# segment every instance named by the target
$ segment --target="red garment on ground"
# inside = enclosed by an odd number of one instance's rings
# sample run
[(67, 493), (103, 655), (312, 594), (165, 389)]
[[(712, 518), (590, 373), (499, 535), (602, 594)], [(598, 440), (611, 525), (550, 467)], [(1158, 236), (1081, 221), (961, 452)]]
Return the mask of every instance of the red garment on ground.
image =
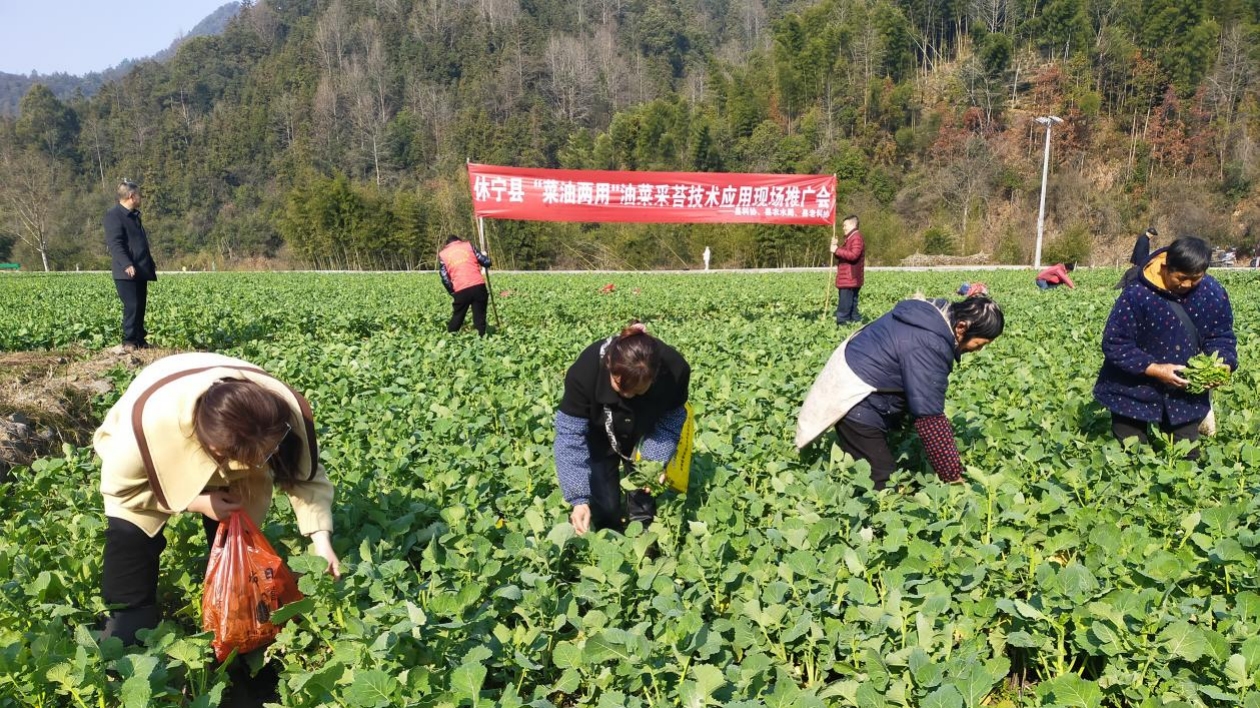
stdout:
[(859, 288), (863, 286), (864, 280), (865, 247), (863, 238), (859, 230), (855, 229), (848, 235), (840, 246), (834, 253), (837, 263), (837, 271), (835, 284), (837, 288)]
[(486, 282), (472, 245), (466, 241), (454, 241), (443, 248), (438, 257), (446, 267), (454, 292), (458, 292), (481, 285)]
[(1066, 268), (1063, 264), (1055, 264), (1055, 265), (1045, 269), (1038, 274), (1037, 280), (1043, 280), (1050, 284), (1065, 284), (1070, 288), (1074, 288), (1074, 284), (1070, 277)]

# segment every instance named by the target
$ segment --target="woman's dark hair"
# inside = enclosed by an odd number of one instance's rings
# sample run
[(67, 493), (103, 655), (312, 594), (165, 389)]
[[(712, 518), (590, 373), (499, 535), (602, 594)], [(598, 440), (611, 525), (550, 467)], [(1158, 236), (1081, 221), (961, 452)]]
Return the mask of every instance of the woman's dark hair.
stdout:
[(948, 308), (951, 327), (955, 327), (960, 322), (967, 322), (968, 326), (963, 335), (963, 342), (977, 338), (993, 340), (1002, 334), (1004, 327), (1004, 315), (997, 303), (989, 297), (977, 295), (958, 302), (951, 303)]
[(458, 236), (454, 235), (449, 235), (446, 240), (445, 244), (449, 244), (460, 240)]
[(299, 479), (299, 461), (303, 452), (300, 438), (291, 432), (292, 409), (283, 397), (252, 381), (237, 379), (221, 379), (210, 386), (197, 401), (194, 413), (194, 431), (200, 446), (222, 467), (232, 460), (255, 468), (269, 462), (275, 482), (283, 485)]
[(619, 387), (624, 391), (636, 391), (643, 390), (655, 380), (660, 364), (660, 351), (657, 340), (636, 323), (627, 327), (610, 343), (605, 352), (605, 365), (611, 375), (617, 377)]
[(1206, 272), (1211, 262), (1212, 250), (1209, 244), (1202, 239), (1195, 237), (1182, 237), (1174, 241), (1168, 248), (1166, 264), (1170, 271), (1188, 274), (1197, 274)]
[(1065, 269), (1070, 272), (1073, 272), (1076, 268), (1077, 265), (1076, 262), (1070, 262), (1065, 265)]

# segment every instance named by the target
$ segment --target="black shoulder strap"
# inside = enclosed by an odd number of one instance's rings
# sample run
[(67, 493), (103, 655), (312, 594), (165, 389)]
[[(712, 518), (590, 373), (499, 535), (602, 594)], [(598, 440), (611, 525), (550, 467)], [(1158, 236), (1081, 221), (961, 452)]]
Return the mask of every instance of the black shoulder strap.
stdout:
[(1189, 336), (1193, 348), (1196, 354), (1202, 351), (1201, 339), (1197, 328), (1189, 316), (1182, 304), (1170, 299), (1169, 303), (1174, 313)]

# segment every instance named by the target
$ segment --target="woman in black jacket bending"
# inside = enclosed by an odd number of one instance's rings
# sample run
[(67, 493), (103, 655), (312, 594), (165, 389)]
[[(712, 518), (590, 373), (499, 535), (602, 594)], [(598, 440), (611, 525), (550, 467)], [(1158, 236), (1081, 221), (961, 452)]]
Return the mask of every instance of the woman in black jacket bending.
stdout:
[(633, 324), (615, 336), (597, 342), (584, 349), (565, 377), (565, 392), (556, 416), (555, 460), (559, 482), (566, 501), (573, 506), (570, 520), (579, 535), (593, 528), (623, 531), (628, 520), (649, 524), (655, 516), (655, 499), (643, 489), (629, 493), (624, 510), (620, 484), (621, 470), (633, 471), (636, 445), (642, 458), (666, 463), (673, 457), (685, 422), (690, 373), (690, 366), (676, 350), (647, 333), (642, 324)]

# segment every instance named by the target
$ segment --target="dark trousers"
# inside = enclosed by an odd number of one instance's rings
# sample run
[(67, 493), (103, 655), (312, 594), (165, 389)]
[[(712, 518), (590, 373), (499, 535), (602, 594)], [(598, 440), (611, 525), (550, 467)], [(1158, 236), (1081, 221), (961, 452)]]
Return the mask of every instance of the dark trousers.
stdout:
[[(114, 608), (106, 625), (105, 636), (116, 636), (126, 644), (134, 644), (138, 630), (155, 628), (160, 620), (157, 604), (157, 593), (160, 558), (167, 544), (163, 532), (151, 538), (132, 522), (107, 516), (102, 579), (102, 597), (105, 603)], [(208, 547), (212, 544), (218, 529), (218, 522), (203, 516), (202, 521)]]
[(866, 460), (870, 466), (872, 479), (875, 490), (884, 489), (895, 467), (895, 462), (887, 441), (886, 434), (877, 428), (842, 419), (835, 427), (841, 449), (856, 460)]
[(116, 289), (123, 306), (122, 328), (123, 332), (123, 342), (138, 345), (147, 344), (147, 332), (144, 326), (144, 321), (147, 302), (147, 280), (125, 279), (115, 279)]
[(479, 335), (484, 336), (486, 332), (486, 314), (488, 299), (488, 291), (485, 285), (479, 285), (453, 293), (453, 311), (451, 319), (448, 324), (448, 332), (457, 332), (462, 328), (468, 309), (472, 308), (474, 325)]
[[(624, 500), (620, 486), (622, 462), (617, 456), (591, 460), (590, 496), (591, 520), (594, 529), (611, 529), (622, 533), (629, 521), (640, 521), (645, 528), (655, 519), (656, 503), (651, 494), (643, 490), (634, 490), (627, 493)], [(633, 470), (633, 464), (626, 462), (627, 473)]]
[(858, 311), (858, 299), (861, 288), (838, 288), (839, 295), (837, 307), (835, 314), (837, 324), (843, 324), (853, 322), (860, 322), (860, 315)]
[[(1149, 430), (1152, 423), (1112, 413), (1112, 431), (1117, 440), (1123, 441), (1130, 438), (1136, 438), (1144, 445), (1149, 444)], [(1171, 434), (1175, 441), (1184, 440), (1192, 442), (1196, 441), (1200, 438), (1199, 426), (1202, 421), (1198, 420), (1178, 426), (1173, 426), (1167, 422), (1161, 421), (1157, 424), (1160, 431), (1165, 434)], [(1187, 459), (1197, 459), (1200, 451), (1196, 448), (1187, 455)]]

